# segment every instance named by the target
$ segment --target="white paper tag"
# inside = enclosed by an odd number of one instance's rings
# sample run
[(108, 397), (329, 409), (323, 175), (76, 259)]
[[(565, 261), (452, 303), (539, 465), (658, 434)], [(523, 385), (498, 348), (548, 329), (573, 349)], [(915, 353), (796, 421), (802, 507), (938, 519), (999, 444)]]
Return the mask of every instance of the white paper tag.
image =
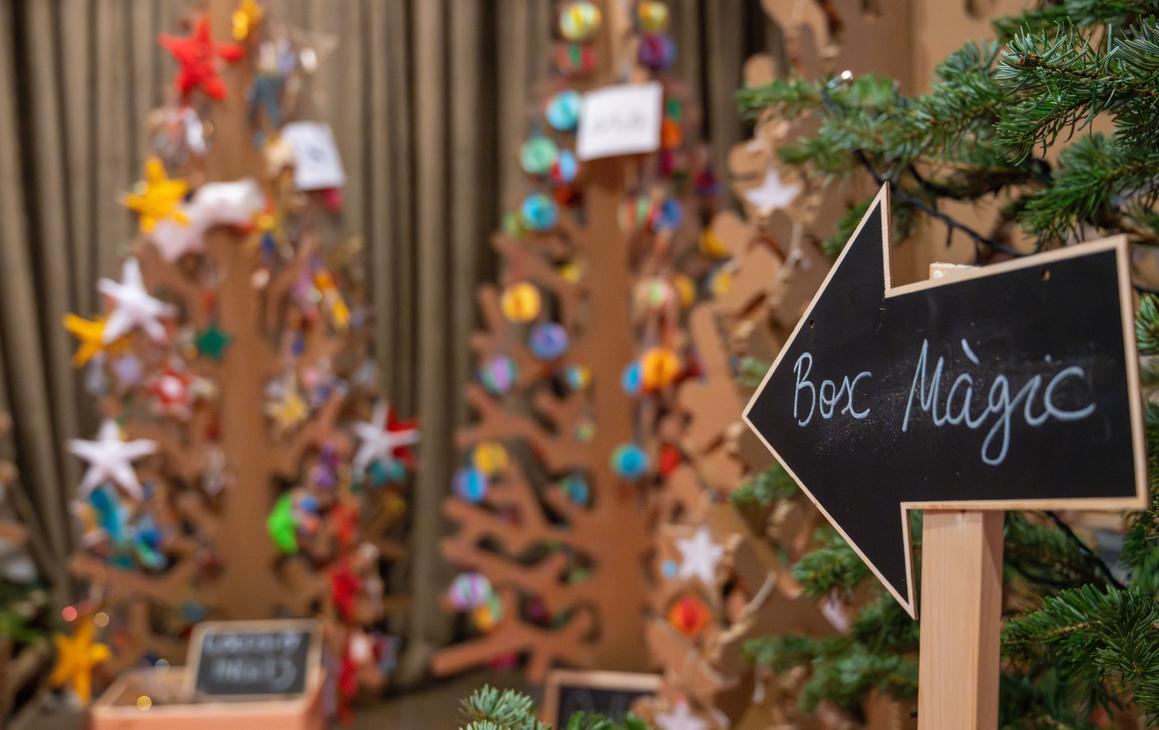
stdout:
[(660, 140), (661, 112), (663, 91), (660, 82), (632, 84), (607, 87), (584, 94), (581, 109), (576, 153), (579, 160), (588, 160), (613, 156), (652, 152), (659, 148)]
[(345, 183), (344, 170), (332, 130), (327, 124), (312, 122), (293, 122), (285, 126), (281, 132), (281, 138), (293, 149), (295, 164), (294, 181), (297, 188), (301, 190), (315, 190), (342, 187)]

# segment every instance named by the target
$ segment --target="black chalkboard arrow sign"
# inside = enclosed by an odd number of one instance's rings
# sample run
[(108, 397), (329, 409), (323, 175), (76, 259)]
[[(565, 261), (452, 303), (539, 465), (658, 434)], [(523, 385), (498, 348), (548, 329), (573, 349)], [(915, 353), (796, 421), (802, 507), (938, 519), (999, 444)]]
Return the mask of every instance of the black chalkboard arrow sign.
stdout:
[(890, 285), (888, 187), (883, 187), (746, 409), (744, 419), (901, 604), (916, 618), (907, 511), (914, 509), (1131, 509), (1146, 505), (1146, 470), (1127, 243), (1122, 237), (1070, 247), (975, 270), (960, 279)]

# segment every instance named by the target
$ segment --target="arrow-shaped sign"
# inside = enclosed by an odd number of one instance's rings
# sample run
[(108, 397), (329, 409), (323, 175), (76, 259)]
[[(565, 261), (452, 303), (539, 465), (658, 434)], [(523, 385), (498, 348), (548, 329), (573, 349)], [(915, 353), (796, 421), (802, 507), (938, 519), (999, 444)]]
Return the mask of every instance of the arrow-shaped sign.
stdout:
[(896, 287), (890, 283), (888, 187), (883, 187), (745, 410), (745, 420), (830, 521), (912, 616), (916, 616), (907, 511), (913, 509), (1131, 509), (1146, 505), (1146, 470), (1127, 243), (1121, 236), (977, 269), (949, 282), (927, 281)]

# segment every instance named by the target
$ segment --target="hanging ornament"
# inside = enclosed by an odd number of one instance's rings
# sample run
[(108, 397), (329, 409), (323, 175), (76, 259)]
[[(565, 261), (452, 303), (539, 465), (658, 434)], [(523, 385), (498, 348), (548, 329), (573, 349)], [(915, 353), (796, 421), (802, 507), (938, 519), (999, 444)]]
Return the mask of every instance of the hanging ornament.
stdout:
[(585, 390), (590, 385), (591, 379), (591, 372), (589, 368), (585, 366), (577, 364), (573, 364), (568, 367), (565, 372), (565, 377), (568, 385), (573, 391), (577, 392)]
[(188, 185), (184, 180), (168, 178), (162, 160), (156, 157), (150, 157), (145, 164), (145, 179), (137, 184), (132, 192), (124, 195), (122, 201), (126, 207), (138, 214), (139, 229), (143, 233), (150, 233), (159, 221), (172, 218), (179, 225), (189, 225), (190, 219), (179, 207), (188, 190)]
[(577, 128), (581, 106), (582, 98), (579, 92), (569, 89), (557, 93), (548, 100), (545, 111), (545, 116), (549, 124), (556, 130), (562, 132), (572, 132)]
[(641, 65), (653, 71), (663, 71), (669, 68), (674, 62), (676, 49), (673, 41), (666, 35), (658, 33), (645, 34), (639, 41), (638, 61)]
[(293, 497), (291, 493), (285, 493), (279, 498), (267, 519), (267, 533), (277, 548), (285, 554), (296, 554), (299, 550), (296, 533), (297, 528), (294, 516), (294, 510)]
[(591, 73), (596, 68), (596, 60), (595, 51), (592, 44), (566, 43), (557, 46), (555, 50), (555, 63), (560, 73), (566, 76), (576, 77), (585, 76)]
[(561, 150), (551, 166), (550, 173), (552, 181), (561, 185), (567, 185), (574, 181), (578, 174), (579, 163), (575, 155), (569, 150)]
[(582, 443), (590, 443), (595, 436), (596, 432), (595, 421), (590, 418), (584, 417), (575, 425), (574, 434), (576, 440)]
[(667, 617), (669, 624), (683, 635), (694, 639), (709, 625), (711, 618), (711, 611), (701, 598), (691, 595), (685, 595), (678, 599), (670, 606)]
[(649, 466), (649, 459), (643, 448), (633, 443), (625, 443), (617, 447), (613, 452), (611, 458), (611, 465), (615, 473), (622, 478), (631, 481), (639, 480), (647, 474)]
[(711, 228), (707, 228), (701, 234), (699, 240), (699, 247), (702, 253), (711, 258), (720, 259), (729, 258), (730, 252), (724, 241)]
[(257, 0), (241, 0), (231, 17), (233, 38), (240, 43), (247, 40), (261, 22), (264, 16), (264, 10)]
[(188, 371), (176, 369), (167, 365), (163, 370), (152, 377), (147, 386), (147, 390), (151, 394), (153, 407), (158, 413), (184, 419), (189, 418), (192, 412), (194, 376)]
[(569, 345), (569, 339), (566, 331), (562, 325), (552, 322), (536, 324), (529, 333), (529, 346), (535, 356), (542, 360), (553, 360), (565, 355)]
[(656, 33), (664, 31), (667, 27), (669, 20), (669, 11), (666, 3), (650, 0), (646, 0), (637, 6), (637, 15), (641, 29), (649, 33)]
[(163, 342), (166, 338), (166, 329), (159, 319), (175, 317), (177, 313), (176, 307), (151, 296), (145, 288), (139, 262), (136, 258), (130, 257), (123, 262), (121, 283), (104, 277), (98, 281), (98, 290), (113, 302), (114, 308), (106, 320), (102, 338), (106, 346), (139, 327), (155, 342)]
[(510, 392), (518, 378), (518, 367), (512, 358), (501, 355), (489, 359), (480, 369), (478, 375), (480, 381), (486, 390), (496, 395), (502, 395)]
[(668, 281), (661, 277), (650, 277), (637, 284), (635, 291), (637, 308), (643, 311), (650, 312), (660, 311), (672, 301), (674, 294), (673, 288)]
[(647, 351), (641, 359), (642, 383), (645, 390), (652, 393), (661, 390), (673, 384), (680, 373), (681, 365), (679, 356), (670, 349), (662, 347), (656, 347)]
[(678, 148), (681, 144), (683, 140), (683, 131), (681, 125), (677, 121), (670, 119), (665, 119), (661, 124), (660, 138), (661, 148), (668, 150), (672, 150)]
[(503, 315), (512, 322), (525, 323), (536, 319), (541, 312), (542, 302), (539, 290), (533, 284), (522, 282), (507, 287), (501, 296), (500, 305)]
[(474, 468), (488, 476), (494, 476), (506, 470), (509, 464), (509, 454), (501, 442), (488, 440), (479, 442), (472, 451), (472, 461)]
[(413, 464), (414, 455), (410, 447), (418, 443), (421, 435), (414, 421), (403, 421), (396, 419), (393, 409), (385, 401), (381, 401), (374, 406), (370, 421), (365, 421), (354, 424), (353, 429), (361, 442), (355, 454), (352, 466), (353, 471), (356, 477), (362, 474), (374, 463), (381, 463), (386, 469), (398, 472), (390, 466), (397, 461), (402, 465)]
[(498, 623), (502, 617), (502, 605), (497, 594), (493, 594), (485, 603), (474, 608), (472, 612), (472, 620), (477, 629), (485, 633), (490, 632)]
[(527, 197), (522, 204), (520, 211), (521, 222), (529, 230), (542, 232), (554, 228), (558, 221), (559, 214), (557, 205), (550, 197), (541, 193), (535, 193)]
[(586, 41), (593, 37), (601, 24), (601, 13), (595, 3), (585, 1), (569, 2), (561, 11), (559, 22), (560, 34), (569, 41)]
[(641, 365), (639, 361), (632, 361), (623, 370), (621, 374), (621, 386), (625, 393), (634, 397), (641, 393), (643, 385), (643, 375)]
[(711, 197), (719, 194), (719, 182), (711, 167), (706, 166), (697, 172), (694, 177), (694, 186), (697, 195), (704, 197)]
[(670, 444), (666, 444), (661, 448), (658, 463), (658, 470), (661, 477), (668, 477), (680, 464), (684, 460), (679, 450)]
[(719, 298), (725, 295), (731, 287), (732, 279), (732, 271), (724, 266), (716, 270), (710, 275), (708, 283), (708, 288), (714, 298)]
[(183, 101), (187, 101), (192, 91), (199, 89), (213, 99), (220, 100), (226, 97), (226, 88), (218, 73), (217, 63), (219, 58), (233, 63), (244, 56), (244, 47), (231, 43), (222, 44), (213, 42), (210, 32), (209, 19), (203, 16), (197, 23), (190, 37), (184, 38), (163, 34), (159, 38), (159, 44), (171, 54), (180, 66), (175, 82), (176, 87)]
[(96, 356), (106, 350), (106, 343), (104, 337), (106, 322), (104, 318), (97, 318), (93, 320), (87, 320), (75, 314), (67, 314), (63, 319), (64, 328), (78, 339), (78, 346), (73, 356), (73, 366), (78, 368), (87, 364)]
[(140, 358), (130, 352), (126, 354), (115, 358), (110, 363), (110, 369), (117, 381), (118, 386), (123, 389), (131, 388), (140, 382), (144, 373), (144, 366)]
[(706, 526), (700, 526), (691, 538), (681, 538), (676, 541), (676, 546), (681, 555), (681, 563), (678, 575), (682, 578), (699, 578), (707, 588), (715, 586), (717, 567), (724, 554), (724, 547), (712, 540), (710, 532)]
[(140, 500), (145, 496), (132, 464), (136, 460), (155, 453), (159, 447), (155, 441), (143, 440), (124, 441), (116, 422), (107, 418), (101, 424), (96, 439), (92, 441), (77, 439), (69, 440), (68, 451), (87, 462), (88, 466), (78, 489), (79, 495), (84, 496), (103, 483), (109, 482), (117, 484), (135, 499)]
[(682, 207), (676, 198), (668, 197), (650, 211), (650, 218), (649, 223), (650, 229), (654, 232), (668, 231), (678, 229), (683, 219)]
[(672, 280), (672, 284), (677, 293), (682, 308), (688, 308), (695, 302), (696, 296), (696, 285), (691, 278), (684, 274), (676, 274)]
[(476, 468), (465, 468), (457, 471), (453, 479), (453, 491), (461, 498), (471, 503), (480, 503), (485, 497), (488, 486), (488, 478), (486, 473)]
[(449, 602), (454, 610), (460, 612), (473, 609), (488, 602), (495, 593), (488, 579), (482, 574), (475, 572), (469, 572), (458, 575), (451, 584), (447, 594)]
[(573, 474), (565, 477), (560, 483), (560, 487), (571, 502), (579, 506), (585, 507), (589, 505), (591, 494), (590, 486), (587, 481), (583, 476), (577, 474)]
[(96, 626), (91, 617), (78, 620), (72, 637), (57, 633), (53, 638), (56, 650), (56, 661), (49, 680), (52, 685), (58, 687), (69, 684), (83, 706), (91, 701), (93, 669), (106, 661), (112, 656), (109, 646), (95, 641)]
[(535, 136), (523, 143), (520, 152), (521, 167), (527, 174), (538, 177), (549, 173), (557, 159), (559, 151), (556, 145), (550, 138), (542, 136)]

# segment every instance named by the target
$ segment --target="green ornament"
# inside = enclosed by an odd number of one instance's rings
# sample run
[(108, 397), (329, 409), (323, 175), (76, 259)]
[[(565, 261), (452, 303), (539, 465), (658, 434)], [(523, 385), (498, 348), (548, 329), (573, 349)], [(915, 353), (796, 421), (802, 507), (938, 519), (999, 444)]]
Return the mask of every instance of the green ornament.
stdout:
[(521, 149), (521, 165), (525, 172), (533, 176), (547, 175), (558, 156), (558, 149), (556, 145), (551, 139), (541, 136), (536, 136), (525, 142)]
[(670, 97), (666, 102), (666, 116), (672, 120), (678, 122), (681, 120), (682, 112), (682, 105), (680, 101)]
[(195, 342), (199, 352), (213, 360), (220, 360), (231, 341), (231, 336), (214, 324), (198, 333)]
[(296, 527), (293, 512), (293, 496), (288, 493), (281, 496), (267, 519), (267, 532), (279, 550), (290, 555), (298, 552), (298, 545), (296, 537)]

